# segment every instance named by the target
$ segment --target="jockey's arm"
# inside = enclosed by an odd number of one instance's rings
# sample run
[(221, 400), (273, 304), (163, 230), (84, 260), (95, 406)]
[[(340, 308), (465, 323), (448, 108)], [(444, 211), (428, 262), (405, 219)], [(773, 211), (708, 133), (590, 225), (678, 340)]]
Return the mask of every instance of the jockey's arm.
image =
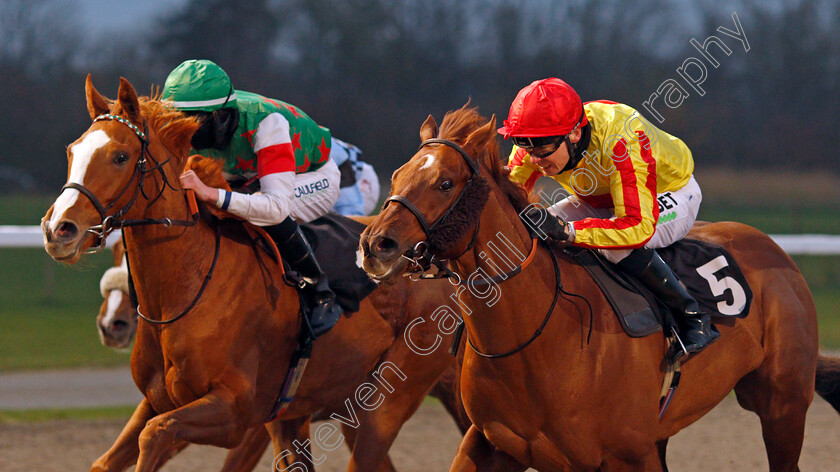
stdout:
[(259, 125), (253, 137), (254, 151), (257, 156), (257, 172), (260, 183), (260, 192), (252, 195), (216, 189), (216, 199), (212, 198), (212, 193), (207, 194), (208, 202), (256, 225), (263, 226), (278, 224), (290, 215), (291, 202), (294, 197), (295, 167), (295, 159), (290, 137), (288, 121), (278, 113), (269, 114)]
[(632, 141), (628, 149), (622, 140), (613, 148), (613, 155), (620, 157), (613, 160), (615, 168), (610, 176), (610, 192), (613, 201), (615, 217), (607, 219), (597, 218), (586, 218), (573, 223), (574, 245), (594, 248), (615, 249), (629, 249), (642, 247), (652, 237), (655, 230), (658, 213), (656, 165), (649, 149), (642, 150), (638, 142)]
[(530, 162), (527, 152), (523, 149), (514, 145), (510, 154), (507, 166), (510, 170), (509, 180), (524, 186), (528, 192), (532, 191), (536, 182), (542, 174), (539, 170), (537, 166)]

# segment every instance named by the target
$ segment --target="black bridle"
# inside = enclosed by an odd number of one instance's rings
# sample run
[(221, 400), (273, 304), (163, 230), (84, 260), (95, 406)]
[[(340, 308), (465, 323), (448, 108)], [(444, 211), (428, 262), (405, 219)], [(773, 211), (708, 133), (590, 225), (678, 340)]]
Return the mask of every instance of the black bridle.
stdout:
[[(423, 141), (418, 148), (418, 151), (430, 144), (442, 144), (451, 148), (458, 152), (470, 170), (471, 174), (462, 190), (442, 215), (430, 224), (418, 207), (407, 198), (400, 195), (392, 195), (385, 200), (382, 209), (386, 209), (391, 202), (396, 202), (402, 205), (414, 215), (424, 233), (428, 239), (439, 226), (444, 223), (465, 195), (467, 189), (481, 177), (478, 164), (461, 146), (450, 140), (439, 138), (434, 138)], [(426, 271), (434, 264), (437, 268), (439, 273), (432, 275), (421, 275), (420, 278), (443, 278), (457, 276), (447, 266), (447, 261), (442, 259), (431, 253), (431, 249), (426, 240), (419, 242), (402, 257), (410, 261), (415, 269)], [(469, 244), (462, 254), (467, 252), (474, 244), (479, 228), (477, 224)]]
[[(470, 169), (471, 175), (461, 192), (443, 214), (431, 225), (419, 209), (409, 200), (405, 197), (400, 195), (392, 195), (384, 202), (383, 211), (391, 201), (401, 203), (414, 215), (427, 237), (448, 217), (464, 195), (472, 182), (482, 177), (477, 163), (461, 146), (449, 140), (437, 138), (433, 138), (422, 142), (418, 150), (430, 144), (442, 144), (452, 148), (460, 154)], [(493, 354), (481, 352), (468, 337), (468, 344), (476, 354), (484, 358), (493, 359), (506, 357), (521, 351), (539, 337), (555, 309), (560, 293), (565, 291), (562, 287), (558, 262), (552, 250), (547, 248), (552, 259), (556, 285), (556, 289), (551, 305), (540, 325), (529, 339), (512, 350), (497, 354)], [(437, 258), (429, 252), (429, 248), (425, 241), (422, 241), (402, 256), (410, 261), (421, 270), (428, 270), (433, 263), (438, 268), (438, 274), (427, 276), (422, 275), (418, 278), (456, 278), (460, 283), (461, 277), (446, 266), (448, 261)], [(535, 253), (537, 245), (537, 239), (533, 238), (532, 248), (526, 260), (512, 270), (489, 278), (466, 282), (473, 287), (499, 283), (504, 281), (520, 273), (524, 267), (530, 263)], [(464, 325), (463, 319), (459, 325), (452, 344), (456, 351)], [(479, 229), (477, 222), (472, 239), (464, 254), (473, 246)]]
[[(434, 222), (430, 224), (419, 209), (408, 199), (400, 195), (393, 195), (387, 198), (383, 206), (383, 211), (392, 200), (405, 206), (416, 218), (427, 237), (440, 224), (446, 219), (462, 198), (465, 192), (463, 190), (442, 215)], [(480, 175), (477, 163), (473, 160), (461, 146), (449, 140), (438, 138), (434, 138), (423, 141), (417, 151), (430, 144), (443, 144), (457, 151), (461, 156), (470, 169), (471, 175), (467, 183), (468, 184)]]
[[(198, 212), (193, 213), (190, 220), (175, 220), (167, 218), (121, 219), (133, 206), (139, 195), (151, 201), (150, 205), (154, 204), (161, 196), (167, 187), (176, 190), (169, 182), (163, 167), (171, 158), (158, 162), (149, 151), (149, 141), (147, 137), (148, 125), (144, 123), (145, 132), (126, 118), (116, 115), (105, 113), (96, 117), (93, 121), (111, 120), (119, 122), (129, 127), (141, 141), (141, 151), (137, 161), (131, 178), (109, 205), (103, 205), (94, 193), (80, 183), (70, 182), (62, 187), (60, 194), (69, 189), (77, 190), (91, 202), (99, 214), (101, 220), (100, 224), (89, 227), (86, 231), (93, 234), (99, 239), (89, 252), (96, 252), (104, 247), (107, 236), (116, 229), (125, 227), (149, 225), (180, 226), (194, 226), (198, 219)], [(147, 195), (143, 185), (147, 175), (156, 171), (160, 173), (163, 183), (157, 194), (152, 199)], [(134, 193), (128, 203), (112, 215), (107, 214), (129, 189), (136, 179), (137, 181)], [(153, 163), (152, 167), (147, 167), (147, 159)]]
[[(103, 205), (93, 192), (80, 184), (72, 182), (63, 185), (61, 192), (67, 189), (74, 189), (87, 197), (100, 215), (101, 223), (86, 230), (95, 235), (100, 240), (90, 252), (94, 252), (104, 247), (108, 235), (117, 228), (154, 225), (192, 227), (198, 222), (199, 212), (194, 202), (189, 203), (191, 220), (180, 220), (167, 218), (121, 219), (133, 206), (139, 195), (150, 201), (149, 207), (160, 198), (167, 187), (176, 190), (170, 183), (163, 167), (172, 157), (158, 163), (149, 150), (148, 124), (144, 122), (145, 132), (125, 118), (117, 115), (106, 113), (96, 117), (93, 121), (110, 120), (119, 122), (129, 127), (141, 141), (141, 150), (131, 178), (109, 205)], [(197, 294), (187, 308), (177, 315), (165, 320), (157, 320), (149, 318), (140, 312), (131, 276), (131, 269), (128, 263), (129, 287), (131, 302), (139, 317), (152, 324), (163, 325), (172, 323), (182, 318), (197, 304), (212, 277), (220, 252), (220, 226), (215, 227), (215, 251), (211, 266)], [(159, 172), (163, 182), (157, 194), (151, 199), (143, 187), (146, 176), (155, 171)], [(109, 212), (137, 179), (135, 190), (129, 202), (113, 215), (108, 215)], [(123, 243), (128, 254), (128, 247), (125, 243), (125, 232), (123, 232)], [(153, 163), (153, 167), (147, 167), (147, 158)], [(188, 193), (188, 198), (195, 198)]]

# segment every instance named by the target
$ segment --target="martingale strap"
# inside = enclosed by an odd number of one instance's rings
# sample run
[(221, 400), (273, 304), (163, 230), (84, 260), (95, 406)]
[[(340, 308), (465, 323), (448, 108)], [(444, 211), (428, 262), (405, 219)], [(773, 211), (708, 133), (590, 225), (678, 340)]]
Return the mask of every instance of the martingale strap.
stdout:
[[(269, 423), (286, 412), (293, 400), (297, 389), (302, 379), (305, 370), (311, 357), (311, 352), (314, 339), (308, 334), (303, 334), (303, 339), (299, 340), (298, 345), (292, 355), (289, 368), (283, 384), (268, 419), (265, 423)], [(309, 333), (304, 328), (303, 333)]]
[[(172, 323), (184, 317), (196, 305), (203, 294), (213, 276), (220, 252), (221, 226), (217, 223), (214, 228), (215, 242), (215, 247), (214, 256), (209, 270), (198, 292), (188, 307), (179, 314), (171, 318), (164, 320), (157, 320), (149, 318), (141, 313), (138, 305), (134, 306), (140, 318), (151, 324), (158, 325), (164, 325)], [(127, 264), (129, 271), (130, 287), (133, 293), (133, 286), (130, 275), (130, 266)], [(132, 304), (136, 303), (136, 293), (132, 297)], [(124, 243), (125, 246), (125, 239), (123, 239)], [(128, 250), (126, 245), (126, 252)]]

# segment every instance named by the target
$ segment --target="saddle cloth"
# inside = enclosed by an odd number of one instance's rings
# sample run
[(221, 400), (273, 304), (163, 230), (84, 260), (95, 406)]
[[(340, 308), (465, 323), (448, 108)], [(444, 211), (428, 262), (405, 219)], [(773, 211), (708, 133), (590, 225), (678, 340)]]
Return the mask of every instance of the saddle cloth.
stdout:
[(375, 289), (377, 285), (367, 275), (363, 270), (356, 265), (356, 254), (359, 244), (361, 232), (365, 230), (365, 225), (336, 213), (329, 213), (311, 222), (300, 224), (301, 229), (309, 242), (322, 269), (327, 274), (330, 288), (335, 292), (337, 301), (346, 312), (357, 312), (361, 301)]
[[(690, 239), (683, 239), (667, 247), (656, 250), (698, 302), (701, 310), (713, 317), (747, 317), (752, 299), (752, 292), (738, 264), (724, 247), (709, 242)], [(595, 251), (568, 246), (563, 252), (584, 267), (602, 291), (616, 313), (625, 332), (632, 337), (643, 337), (662, 330), (663, 326), (668, 330), (676, 324), (668, 309), (656, 299), (654, 295), (637, 280), (626, 275), (613, 264), (599, 256)]]

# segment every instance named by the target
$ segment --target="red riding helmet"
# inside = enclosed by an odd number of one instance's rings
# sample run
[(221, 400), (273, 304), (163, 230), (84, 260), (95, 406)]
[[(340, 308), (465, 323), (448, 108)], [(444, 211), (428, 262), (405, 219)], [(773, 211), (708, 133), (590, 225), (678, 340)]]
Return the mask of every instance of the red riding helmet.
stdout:
[(534, 82), (520, 90), (510, 107), (508, 119), (504, 120), (504, 126), (497, 131), (506, 139), (510, 137), (539, 137), (567, 135), (579, 127), (585, 126), (588, 122), (582, 106), (582, 102), (576, 91), (563, 80), (556, 78), (546, 78)]

